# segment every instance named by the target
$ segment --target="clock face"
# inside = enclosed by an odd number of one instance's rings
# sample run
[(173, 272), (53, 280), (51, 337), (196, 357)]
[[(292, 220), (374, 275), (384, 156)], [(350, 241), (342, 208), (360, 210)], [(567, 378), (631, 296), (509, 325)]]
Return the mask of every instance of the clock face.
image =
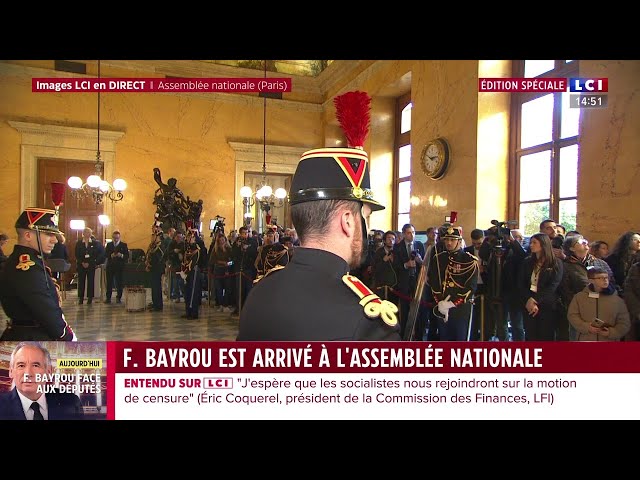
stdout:
[(443, 138), (438, 138), (427, 143), (422, 151), (421, 160), (421, 165), (424, 172), (429, 178), (436, 179), (440, 179), (445, 173), (449, 163), (449, 150), (447, 142)]

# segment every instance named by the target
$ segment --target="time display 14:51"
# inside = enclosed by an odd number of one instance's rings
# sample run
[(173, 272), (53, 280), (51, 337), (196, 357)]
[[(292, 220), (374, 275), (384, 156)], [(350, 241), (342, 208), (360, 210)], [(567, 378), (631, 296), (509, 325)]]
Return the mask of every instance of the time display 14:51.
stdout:
[(607, 106), (607, 94), (571, 94), (570, 97), (570, 108), (603, 108)]

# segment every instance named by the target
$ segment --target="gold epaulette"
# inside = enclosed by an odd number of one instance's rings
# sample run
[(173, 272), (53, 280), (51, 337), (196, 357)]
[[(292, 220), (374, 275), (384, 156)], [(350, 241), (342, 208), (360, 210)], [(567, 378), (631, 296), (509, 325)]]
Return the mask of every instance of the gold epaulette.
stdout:
[(375, 294), (358, 278), (349, 274), (345, 274), (342, 278), (343, 282), (360, 298), (360, 303), (364, 308), (365, 315), (369, 318), (375, 318), (380, 317), (388, 326), (394, 326), (398, 323), (396, 314), (398, 310), (397, 306), (388, 300), (383, 300)]
[(29, 254), (21, 254), (19, 257), (19, 262), (16, 266), (16, 269), (24, 271), (28, 271), (31, 267), (35, 265), (35, 262), (31, 259)]
[(263, 279), (268, 275), (276, 271), (278, 271), (285, 268), (285, 266), (280, 265), (276, 265), (265, 273), (266, 274), (260, 275), (253, 280), (253, 284), (257, 284), (259, 281)]

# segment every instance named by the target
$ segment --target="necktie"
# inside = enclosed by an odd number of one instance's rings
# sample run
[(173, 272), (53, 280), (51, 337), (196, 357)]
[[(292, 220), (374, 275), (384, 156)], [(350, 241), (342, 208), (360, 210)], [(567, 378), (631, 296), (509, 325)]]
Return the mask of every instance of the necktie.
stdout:
[(411, 259), (412, 245), (412, 243), (407, 243), (407, 248), (408, 258)]
[(44, 420), (44, 418), (41, 412), (40, 411), (40, 405), (36, 402), (31, 403), (31, 408), (34, 412), (34, 420)]

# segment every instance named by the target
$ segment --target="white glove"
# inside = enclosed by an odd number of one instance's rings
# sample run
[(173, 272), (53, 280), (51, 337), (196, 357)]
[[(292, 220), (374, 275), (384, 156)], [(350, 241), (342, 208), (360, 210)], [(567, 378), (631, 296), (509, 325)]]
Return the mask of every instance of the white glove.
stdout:
[(450, 309), (455, 307), (455, 304), (448, 299), (450, 299), (450, 295), (448, 295), (445, 299), (438, 302), (437, 307), (439, 312), (444, 315), (444, 320), (445, 324), (448, 320), (448, 316), (449, 312)]

